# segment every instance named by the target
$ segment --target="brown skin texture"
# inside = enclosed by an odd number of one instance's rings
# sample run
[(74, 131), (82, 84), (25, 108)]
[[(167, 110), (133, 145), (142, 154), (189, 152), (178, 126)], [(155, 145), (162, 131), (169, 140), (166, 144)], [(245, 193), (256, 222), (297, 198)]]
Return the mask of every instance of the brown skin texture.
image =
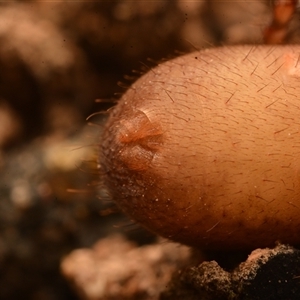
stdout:
[(132, 85), (112, 111), (101, 139), (100, 160), (103, 182), (111, 196), (126, 213), (139, 223), (150, 230), (169, 239), (204, 249), (224, 250), (237, 249), (249, 250), (258, 247), (274, 246), (277, 241), (292, 244), (300, 244), (300, 77), (300, 46), (234, 46), (204, 50), (185, 55), (159, 65)]

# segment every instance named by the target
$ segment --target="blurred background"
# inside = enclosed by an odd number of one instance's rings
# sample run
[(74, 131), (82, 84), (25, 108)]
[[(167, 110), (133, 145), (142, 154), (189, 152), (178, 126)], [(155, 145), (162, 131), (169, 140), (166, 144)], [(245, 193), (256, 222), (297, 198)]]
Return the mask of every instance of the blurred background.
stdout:
[[(138, 0), (134, 1), (124, 0), (104, 1), (8, 1), (0, 3), (0, 250), (0, 299), (43, 299), (78, 299), (60, 274), (59, 266), (62, 258), (76, 248), (89, 247), (102, 237), (108, 236), (112, 231), (119, 231), (142, 244), (151, 240), (151, 236), (137, 233), (120, 214), (107, 214), (111, 209), (109, 200), (102, 196), (97, 171), (97, 146), (101, 141), (101, 129), (105, 121), (105, 115), (96, 115), (86, 122), (88, 116), (98, 111), (106, 111), (124, 91), (128, 85), (145, 71), (164, 59), (203, 48), (228, 44), (262, 44), (262, 32), (272, 18), (271, 1), (232, 1)], [(297, 43), (299, 34), (299, 17), (297, 14), (291, 23), (288, 40), (292, 43)]]

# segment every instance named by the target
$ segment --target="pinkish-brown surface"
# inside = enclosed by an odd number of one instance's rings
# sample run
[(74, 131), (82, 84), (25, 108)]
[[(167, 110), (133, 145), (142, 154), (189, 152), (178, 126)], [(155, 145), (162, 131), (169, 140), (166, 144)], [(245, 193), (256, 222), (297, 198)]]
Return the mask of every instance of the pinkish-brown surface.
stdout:
[[(90, 121), (100, 124), (86, 128), (86, 117), (93, 112), (107, 109), (112, 104), (102, 103), (95, 104), (94, 99), (115, 99), (125, 90), (116, 84), (119, 80), (126, 86), (139, 75), (142, 68), (146, 69), (165, 57), (174, 56), (176, 51), (185, 52), (213, 45), (241, 43), (262, 43), (262, 30), (271, 20), (271, 9), (269, 1), (241, 2), (200, 1), (190, 2), (182, 0), (140, 1), (136, 3), (124, 0), (95, 2), (29, 1), (2, 2), (0, 6), (0, 209), (0, 267), (2, 271), (0, 277), (0, 298), (5, 300), (21, 298), (39, 300), (71, 300), (79, 297), (68, 285), (60, 272), (60, 260), (75, 249), (92, 247), (98, 240), (119, 231), (140, 245), (150, 244), (154, 238), (128, 224), (120, 214), (104, 215), (113, 209), (97, 185), (96, 147), (103, 120), (95, 118)], [(299, 18), (295, 15), (289, 29), (289, 42), (299, 41)], [(125, 74), (135, 75), (128, 80), (123, 78)], [(149, 63), (148, 57), (155, 61)]]

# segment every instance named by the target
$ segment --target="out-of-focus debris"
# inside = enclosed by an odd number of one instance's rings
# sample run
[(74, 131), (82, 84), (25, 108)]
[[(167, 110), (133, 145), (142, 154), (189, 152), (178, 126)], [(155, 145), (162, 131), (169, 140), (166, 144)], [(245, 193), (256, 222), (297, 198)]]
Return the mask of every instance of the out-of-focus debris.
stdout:
[(0, 150), (10, 143), (11, 141), (15, 139), (20, 135), (21, 131), (20, 121), (16, 114), (9, 106), (5, 101), (0, 101)]
[(273, 2), (273, 14), (272, 21), (269, 25), (264, 32), (264, 42), (267, 44), (281, 44), (285, 42), (288, 38), (287, 33), (289, 29), (290, 23), (296, 10), (298, 4), (298, 0), (277, 0)]
[(166, 287), (175, 271), (188, 263), (190, 258), (190, 250), (188, 247), (168, 242), (163, 240), (158, 243), (141, 247), (136, 247), (132, 242), (126, 241), (123, 237), (118, 235), (109, 237), (101, 240), (94, 245), (92, 249), (79, 249), (74, 251), (64, 259), (61, 265), (62, 273), (72, 284), (78, 292), (82, 299), (94, 300), (107, 299), (129, 299), (150, 300), (159, 299), (159, 295)]
[[(20, 293), (26, 295), (26, 299), (65, 299), (67, 292), (66, 286), (58, 272), (58, 267), (61, 256), (70, 251), (75, 247), (89, 245), (112, 228), (114, 223), (106, 223), (100, 215), (102, 204), (97, 197), (95, 188), (89, 185), (94, 179), (91, 166), (84, 172), (85, 160), (94, 160), (94, 147), (85, 145), (90, 144), (90, 138), (96, 133), (90, 128), (86, 128), (79, 133), (68, 139), (61, 140), (51, 137), (37, 140), (28, 145), (9, 153), (3, 153), (0, 171), (0, 232), (0, 266), (3, 271), (0, 275), (0, 299), (17, 299)], [(67, 188), (80, 189), (86, 189), (85, 193), (78, 191), (72, 194), (67, 192)], [(49, 294), (48, 298), (36, 295)]]

